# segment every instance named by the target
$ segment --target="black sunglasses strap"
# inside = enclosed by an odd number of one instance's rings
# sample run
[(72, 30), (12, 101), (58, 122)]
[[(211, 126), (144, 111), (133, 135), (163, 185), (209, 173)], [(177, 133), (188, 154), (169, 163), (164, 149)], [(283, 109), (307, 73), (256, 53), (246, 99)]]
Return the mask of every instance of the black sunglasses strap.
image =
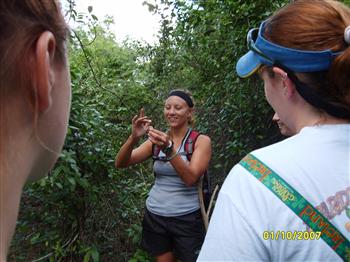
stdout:
[(289, 69), (281, 64), (275, 61), (274, 66), (280, 68), (285, 71), (288, 75), (288, 76), (292, 81), (295, 85), (298, 92), (306, 101), (315, 107), (323, 110), (329, 114), (335, 117), (345, 119), (350, 119), (350, 111), (348, 108), (337, 106), (328, 101), (315, 92), (314, 90), (304, 83), (300, 81), (294, 73)]

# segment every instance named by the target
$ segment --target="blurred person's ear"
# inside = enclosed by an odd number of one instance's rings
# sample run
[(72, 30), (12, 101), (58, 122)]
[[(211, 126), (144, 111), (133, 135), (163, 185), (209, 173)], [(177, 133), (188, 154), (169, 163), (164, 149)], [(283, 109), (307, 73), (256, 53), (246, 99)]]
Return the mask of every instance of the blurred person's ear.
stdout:
[(41, 34), (36, 43), (35, 48), (35, 52), (34, 57), (35, 61), (34, 66), (36, 67), (32, 69), (33, 75), (35, 79), (33, 85), (34, 91), (37, 92), (38, 106), (39, 114), (43, 113), (49, 109), (52, 103), (52, 97), (51, 93), (55, 80), (55, 59), (56, 41), (54, 36), (50, 31), (46, 31)]

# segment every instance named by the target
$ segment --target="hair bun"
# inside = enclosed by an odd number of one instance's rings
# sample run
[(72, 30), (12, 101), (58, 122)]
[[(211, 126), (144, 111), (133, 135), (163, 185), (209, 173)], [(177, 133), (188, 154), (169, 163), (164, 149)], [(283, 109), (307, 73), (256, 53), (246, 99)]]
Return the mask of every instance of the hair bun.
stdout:
[(344, 31), (344, 39), (347, 44), (350, 45), (350, 25), (346, 27)]

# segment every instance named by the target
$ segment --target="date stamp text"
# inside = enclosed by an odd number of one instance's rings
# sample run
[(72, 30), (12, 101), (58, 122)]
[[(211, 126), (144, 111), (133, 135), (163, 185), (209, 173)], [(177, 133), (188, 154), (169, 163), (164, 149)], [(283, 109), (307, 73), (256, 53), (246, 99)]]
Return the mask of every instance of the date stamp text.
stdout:
[(277, 230), (279, 231), (264, 231), (263, 234), (263, 239), (266, 240), (312, 240), (316, 240), (320, 239), (322, 231), (315, 231), (317, 232), (311, 231), (283, 231)]

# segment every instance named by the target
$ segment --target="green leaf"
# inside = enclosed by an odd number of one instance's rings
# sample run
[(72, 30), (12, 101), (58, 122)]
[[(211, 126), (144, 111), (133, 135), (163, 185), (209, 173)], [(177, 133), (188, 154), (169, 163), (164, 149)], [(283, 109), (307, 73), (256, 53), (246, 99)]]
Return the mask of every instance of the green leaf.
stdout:
[(83, 262), (89, 262), (90, 260), (90, 256), (91, 256), (90, 252), (87, 252), (84, 257), (83, 260)]
[(91, 17), (96, 21), (98, 21), (97, 15), (96, 17), (94, 14), (91, 14)]
[(346, 208), (346, 214), (349, 219), (350, 219), (350, 208)]
[(68, 181), (69, 181), (71, 185), (75, 186), (76, 184), (76, 182), (74, 178), (70, 177), (68, 177)]
[(98, 250), (94, 247), (90, 252), (91, 252), (91, 256), (92, 256), (94, 262), (98, 262), (99, 260), (99, 254)]
[(79, 185), (85, 189), (88, 189), (89, 187), (89, 182), (84, 178), (80, 178), (82, 179), (78, 179), (77, 181)]
[(61, 183), (60, 182), (56, 182), (55, 184), (59, 189), (63, 189), (63, 187)]

